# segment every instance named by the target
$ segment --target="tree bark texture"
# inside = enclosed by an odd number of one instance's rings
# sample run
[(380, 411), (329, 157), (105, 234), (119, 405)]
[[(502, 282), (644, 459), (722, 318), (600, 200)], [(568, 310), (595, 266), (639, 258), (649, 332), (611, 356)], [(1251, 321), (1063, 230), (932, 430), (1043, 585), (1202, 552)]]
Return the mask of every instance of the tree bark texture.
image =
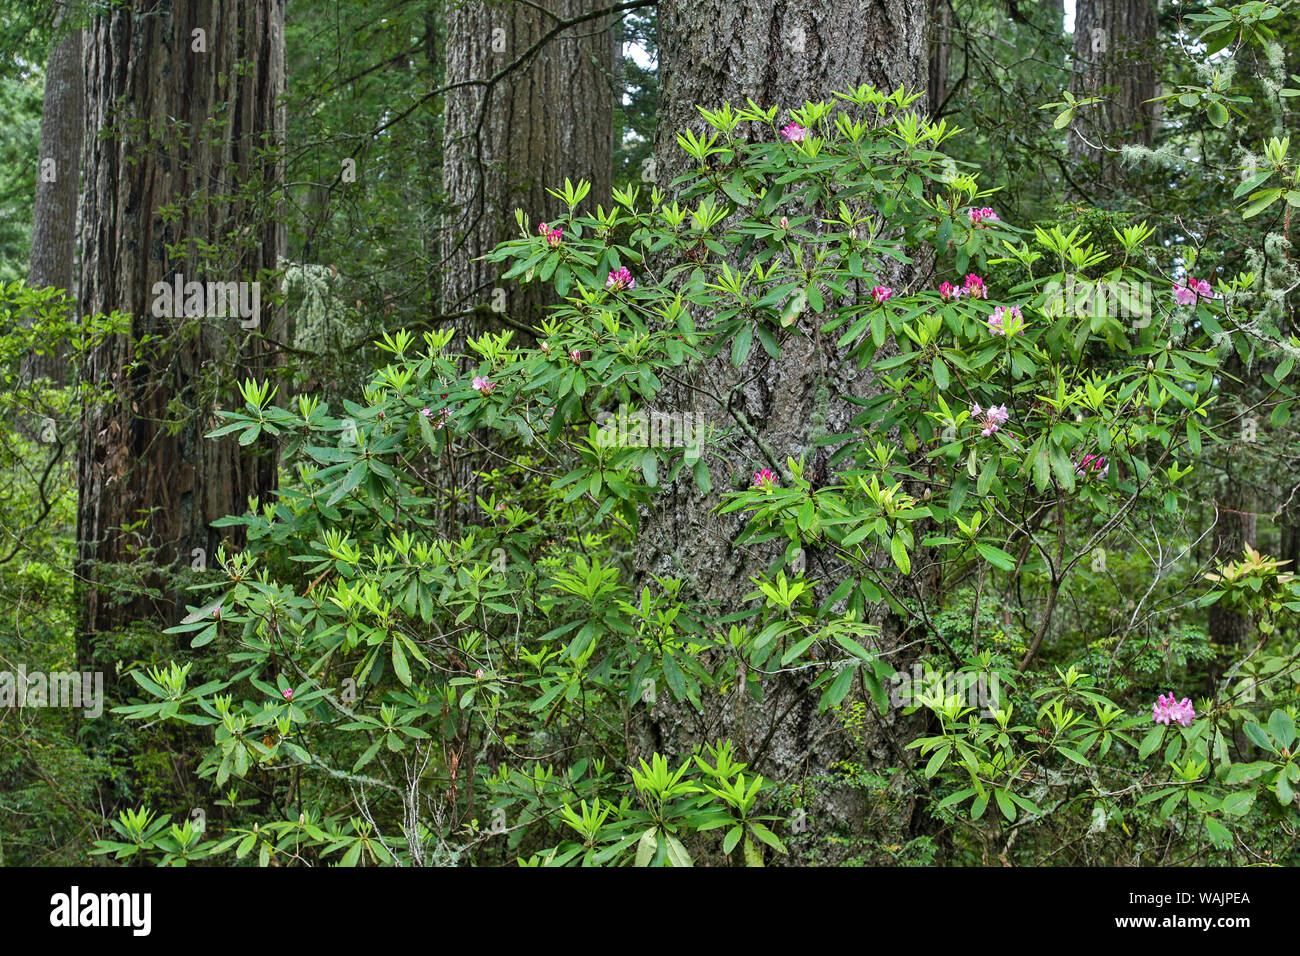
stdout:
[[(276, 206), (282, 183), (284, 0), (135, 0), (96, 14), (88, 27), (85, 72), (87, 103), (81, 306), (83, 314), (129, 312), (130, 332), (109, 338), (90, 356), (87, 378), (108, 397), (83, 414), (79, 468), (78, 571), (84, 594), (78, 651), (88, 662), (98, 634), (139, 620), (168, 624), (185, 612), (179, 595), (167, 582), (167, 570), (191, 567), (200, 554), (212, 565), (221, 536), (212, 521), (245, 510), (250, 495), (266, 496), (275, 486), (275, 460), (271, 446), (241, 448), (233, 436), (214, 441), (202, 436), (217, 424), (213, 405), (242, 406), (235, 381), (268, 378), (276, 364), (262, 336), (280, 339), (282, 318), (273, 301), (275, 274), (285, 247), (285, 230)], [(155, 316), (155, 282), (173, 282), (178, 273), (187, 281), (260, 283), (260, 327), (246, 330), (236, 317)], [(144, 555), (144, 577), (159, 592), (119, 601), (110, 584), (113, 565)]]
[(1101, 183), (1117, 183), (1122, 168), (1117, 150), (1124, 145), (1153, 145), (1156, 125), (1156, 105), (1148, 101), (1157, 95), (1156, 59), (1157, 17), (1153, 0), (1078, 0), (1074, 32), (1075, 69), (1071, 88), (1076, 98), (1100, 97), (1101, 102), (1076, 110), (1068, 142), (1073, 160), (1092, 168)]
[[(463, 338), (510, 327), (530, 328), (540, 320), (545, 306), (556, 301), (540, 285), (502, 281), (503, 265), (481, 259), (500, 242), (518, 235), (515, 210), (522, 209), (533, 227), (568, 209), (546, 191), (583, 178), (593, 184), (583, 206), (593, 210), (598, 202), (609, 208), (612, 190), (614, 31), (608, 17), (590, 19), (555, 32), (558, 24), (606, 7), (604, 0), (546, 0), (534, 6), (512, 3), (466, 2), (448, 6), (445, 84), (452, 88), (445, 100), (443, 181), (451, 214), (442, 234), (442, 311), (446, 314), (480, 312), (457, 319), (452, 350), (467, 351)], [(461, 451), (448, 470), (463, 496), (459, 507), (445, 511), (448, 531), (476, 510), (478, 482), (474, 475), (485, 463), (471, 448)]]
[[(927, 4), (894, 0), (849, 4), (828, 0), (797, 4), (774, 0), (664, 0), (660, 5), (662, 95), (656, 149), (658, 181), (665, 184), (690, 169), (690, 160), (675, 142), (679, 132), (706, 128), (696, 106), (712, 109), (753, 98), (760, 106), (802, 106), (805, 101), (832, 100), (832, 92), (870, 83), (882, 89), (923, 91), (928, 78)], [(753, 589), (749, 578), (762, 572), (777, 553), (769, 548), (735, 547), (744, 518), (714, 514), (723, 492), (750, 484), (756, 469), (767, 466), (759, 446), (736, 430), (736, 416), (743, 417), (783, 467), (787, 456), (815, 461), (814, 438), (843, 431), (854, 410), (838, 396), (872, 394), (872, 374), (855, 368), (810, 326), (786, 342), (778, 362), (756, 347), (740, 369), (732, 367), (727, 354), (688, 373), (687, 387), (668, 385), (655, 402), (656, 411), (694, 411), (737, 438), (709, 455), (712, 491), (701, 494), (687, 469), (655, 498), (643, 519), (636, 571), (652, 587), (651, 574), (684, 579), (684, 593), (706, 617), (740, 610), (739, 596)], [(762, 703), (752, 701), (743, 686), (707, 704), (702, 715), (662, 694), (635, 735), (640, 757), (656, 751), (678, 760), (696, 745), (730, 737), (741, 757), (770, 779), (791, 782), (831, 772), (837, 760), (863, 758), (833, 714), (816, 714), (817, 694), (808, 692), (811, 675), (767, 679)], [(832, 815), (843, 824), (855, 816), (856, 797), (840, 795), (808, 811)], [(896, 264), (881, 277), (884, 284), (905, 288), (911, 272)], [(896, 761), (877, 732), (866, 744), (877, 758)], [(828, 581), (834, 572), (811, 555), (807, 576)], [(731, 415), (702, 395), (731, 396)], [(769, 131), (740, 128), (739, 135), (771, 135)]]
[[(53, 45), (46, 63), (39, 159), (27, 285), (34, 287), (51, 287), (67, 290), (75, 302), (74, 270), (76, 246), (77, 217), (84, 116), (84, 80), (82, 70), (82, 30), (67, 28), (66, 8), (61, 8), (54, 26), (56, 36), (65, 32)], [(45, 353), (31, 355), (25, 364), (26, 376), (48, 378), (58, 385), (65, 385), (66, 361), (62, 348), (53, 347)]]
[[(517, 234), (515, 210), (521, 207), (534, 225), (567, 210), (545, 190), (562, 188), (565, 180), (587, 179), (593, 185), (584, 207), (609, 206), (612, 187), (614, 32), (607, 17), (588, 20), (563, 29), (530, 53), (563, 20), (569, 20), (608, 6), (603, 0), (545, 0), (537, 5), (473, 2), (451, 5), (448, 10), (445, 85), (465, 84), (446, 94), (444, 130), (444, 186), (453, 213), (443, 238), (443, 311), (448, 313), (501, 304), (510, 317), (528, 325), (545, 301), (538, 285), (505, 287), (500, 264), (483, 262), (479, 258), (500, 242)], [(505, 292), (504, 303), (493, 295), (498, 287)]]

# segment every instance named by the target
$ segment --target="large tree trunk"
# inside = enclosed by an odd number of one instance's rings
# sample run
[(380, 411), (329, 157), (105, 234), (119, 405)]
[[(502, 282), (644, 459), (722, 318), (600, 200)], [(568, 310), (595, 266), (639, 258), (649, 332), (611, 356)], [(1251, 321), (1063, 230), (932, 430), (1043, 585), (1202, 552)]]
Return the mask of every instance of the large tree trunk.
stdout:
[[(540, 284), (506, 289), (500, 264), (480, 261), (479, 257), (517, 232), (514, 210), (521, 207), (534, 225), (564, 211), (563, 204), (545, 192), (581, 178), (593, 183), (584, 207), (609, 206), (612, 187), (614, 30), (606, 19), (591, 19), (560, 31), (524, 62), (489, 87), (471, 84), (448, 92), (445, 111), (444, 182), (448, 201), (454, 213), (443, 238), (444, 272), (442, 300), (445, 313), (503, 304), (507, 315), (526, 324), (542, 303)], [(557, 25), (538, 5), (567, 21), (609, 6), (601, 0), (543, 0), (537, 5), (469, 3), (452, 5), (448, 11), (445, 82), (449, 86), (490, 80), (525, 55)], [(493, 291), (499, 287), (505, 294), (504, 303)]]
[[(241, 449), (232, 436), (215, 442), (202, 437), (215, 423), (213, 406), (242, 404), (233, 381), (267, 377), (275, 363), (257, 328), (247, 329), (239, 317), (156, 317), (154, 285), (183, 274), (185, 281), (260, 283), (260, 333), (279, 339), (282, 317), (271, 301), (286, 235), (275, 205), (280, 192), (284, 67), (283, 0), (134, 0), (94, 16), (87, 31), (86, 80), (87, 112), (81, 305), (84, 314), (129, 312), (131, 332), (108, 339), (89, 358), (87, 378), (110, 397), (85, 413), (79, 466), (78, 571), (84, 592), (78, 651), (85, 665), (92, 656), (97, 634), (138, 621), (169, 623), (184, 609), (168, 571), (213, 561), (220, 536), (212, 521), (245, 510), (249, 495), (265, 496), (275, 485), (275, 459), (270, 447)], [(140, 578), (158, 589), (155, 596), (113, 594), (111, 566), (143, 556)]]
[(1118, 181), (1122, 167), (1117, 150), (1124, 145), (1152, 146), (1155, 133), (1156, 107), (1150, 100), (1157, 95), (1156, 58), (1157, 17), (1153, 0), (1078, 0), (1074, 30), (1075, 69), (1071, 90), (1077, 98), (1100, 97), (1101, 102), (1076, 110), (1068, 143), (1073, 160), (1088, 167), (1100, 182), (1112, 185)]
[[(480, 312), (457, 320), (454, 346), (463, 348), (464, 336), (510, 327), (530, 329), (554, 298), (545, 294), (540, 283), (522, 286), (500, 280), (503, 266), (480, 258), (502, 241), (519, 234), (514, 211), (521, 208), (534, 226), (568, 210), (546, 191), (583, 178), (593, 184), (583, 208), (610, 207), (612, 190), (614, 29), (607, 18), (588, 19), (554, 33), (558, 18), (570, 21), (608, 6), (603, 0), (544, 0), (537, 4), (456, 3), (447, 10), (445, 84), (449, 86), (444, 117), (444, 186), (451, 213), (442, 237), (442, 311), (446, 314)], [(444, 512), (450, 525), (474, 511), (480, 456), (462, 451), (449, 468), (466, 506)]]
[[(69, 292), (75, 302), (74, 273), (77, 215), (84, 114), (81, 29), (67, 29), (67, 7), (61, 7), (54, 26), (56, 35), (68, 30), (52, 47), (46, 66), (38, 173), (34, 205), (34, 217), (27, 284), (34, 287), (55, 287)], [(30, 355), (25, 364), (26, 376), (50, 378), (56, 385), (65, 385), (66, 363), (63, 348), (56, 343), (43, 353)]]
[(952, 10), (950, 0), (930, 0), (928, 28), (929, 34), (929, 54), (927, 88), (927, 101), (931, 117), (938, 119), (946, 103), (949, 80), (949, 62), (952, 46)]
[[(696, 105), (711, 109), (752, 98), (761, 106), (801, 106), (805, 101), (832, 100), (832, 92), (870, 83), (889, 91), (901, 85), (920, 92), (927, 81), (926, 5), (900, 0), (882, 0), (863, 7), (825, 0), (795, 6), (779, 0), (664, 0), (660, 6), (662, 88), (656, 154), (659, 183), (667, 183), (690, 167), (675, 140), (684, 129), (704, 130)], [(678, 760), (696, 744), (732, 738), (743, 758), (769, 778), (793, 783), (808, 775), (830, 774), (835, 763), (850, 756), (863, 759), (833, 714), (816, 714), (817, 696), (807, 675), (766, 680), (762, 703), (748, 702), (744, 688), (707, 702), (702, 715), (663, 694), (636, 733), (635, 746), (641, 758), (656, 750)], [(769, 549), (734, 547), (743, 519), (715, 514), (722, 492), (748, 483), (765, 458), (748, 439), (741, 439), (709, 457), (713, 492), (701, 495), (685, 468), (680, 479), (656, 497), (644, 518), (636, 568), (648, 585), (652, 574), (680, 577), (687, 583), (682, 595), (708, 617), (733, 612), (774, 555)], [(844, 431), (853, 410), (837, 396), (870, 394), (871, 376), (842, 361), (830, 340), (799, 336), (785, 343), (779, 363), (757, 348), (739, 370), (732, 367), (725, 354), (707, 366), (689, 371), (690, 382), (706, 384), (709, 393), (721, 396), (743, 381), (737, 405), (778, 461), (803, 455), (813, 462), (813, 438)], [(656, 410), (698, 411), (722, 427), (732, 426), (711, 404), (674, 385), (658, 396)], [(855, 795), (841, 792), (808, 809), (821, 821), (851, 822), (857, 812)], [(882, 761), (901, 759), (888, 751), (869, 720), (867, 748)], [(831, 580), (834, 573), (809, 559), (808, 577)], [(907, 285), (908, 272), (899, 267), (887, 283), (901, 289)]]
[[(1215, 497), (1216, 520), (1213, 538), (1215, 561), (1224, 564), (1241, 561), (1245, 546), (1256, 546), (1256, 519), (1253, 511), (1254, 504), (1240, 460), (1230, 454), (1224, 457), (1225, 473)], [(1225, 656), (1232, 657), (1234, 648), (1244, 647), (1254, 627), (1249, 616), (1224, 606), (1223, 601), (1209, 606), (1208, 629), (1211, 641), (1223, 647)]]

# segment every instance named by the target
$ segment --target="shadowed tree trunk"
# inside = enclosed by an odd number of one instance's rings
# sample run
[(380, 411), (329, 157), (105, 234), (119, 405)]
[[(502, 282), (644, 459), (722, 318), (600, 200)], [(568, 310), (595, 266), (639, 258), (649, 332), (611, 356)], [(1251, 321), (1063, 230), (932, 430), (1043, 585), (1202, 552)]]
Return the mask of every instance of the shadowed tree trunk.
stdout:
[[(284, 83), (283, 0), (135, 0), (94, 16), (88, 29), (85, 63), (87, 110), (81, 307), (84, 314), (129, 312), (129, 333), (112, 336), (91, 354), (86, 377), (109, 397), (84, 413), (79, 466), (78, 575), (84, 591), (78, 649), (83, 665), (91, 660), (98, 634), (138, 621), (172, 623), (184, 610), (168, 572), (213, 560), (221, 536), (211, 523), (225, 515), (245, 511), (249, 495), (265, 495), (274, 488), (275, 460), (269, 448), (241, 448), (232, 436), (214, 442), (201, 437), (215, 425), (214, 405), (242, 405), (234, 380), (267, 378), (275, 363), (259, 332), (279, 339), (280, 311), (271, 300), (286, 235), (276, 208), (282, 177), (278, 150), (285, 122), (280, 101)], [(249, 283), (239, 290), (251, 306), (254, 282), (260, 282), (260, 328), (245, 328), (242, 316), (222, 317), (210, 298), (192, 311), (177, 306), (177, 317), (155, 314), (156, 283), (173, 283), (178, 274), (188, 281)], [(135, 591), (120, 599), (112, 586), (115, 565), (143, 558), (137, 577), (158, 590), (147, 596)]]
[(1101, 102), (1076, 110), (1068, 142), (1073, 160), (1091, 167), (1099, 181), (1114, 185), (1122, 170), (1117, 150), (1124, 145), (1153, 145), (1157, 107), (1148, 101), (1157, 95), (1156, 58), (1157, 18), (1153, 0), (1078, 0), (1074, 30), (1074, 73), (1071, 90), (1077, 98), (1100, 97)]
[(950, 0), (931, 0), (928, 25), (929, 37), (929, 54), (927, 92), (928, 108), (932, 117), (937, 117), (946, 100), (949, 80), (949, 62), (952, 45), (952, 12)]
[(540, 42), (563, 20), (571, 20), (610, 5), (602, 0), (545, 0), (537, 5), (474, 3), (452, 5), (448, 11), (445, 84), (472, 83), (449, 92), (446, 98), (444, 180), (447, 199), (454, 212), (443, 239), (444, 271), (442, 300), (445, 313), (493, 305), (495, 288), (506, 294), (494, 298), (510, 317), (528, 325), (542, 302), (539, 285), (506, 287), (499, 279), (501, 264), (477, 260), (501, 241), (517, 234), (514, 210), (521, 207), (534, 225), (566, 210), (546, 189), (562, 187), (565, 179), (591, 181), (592, 189), (583, 206), (609, 205), (612, 187), (614, 31), (606, 18), (587, 20), (558, 32), (522, 65), (500, 76), (490, 87), (479, 84), (494, 78)]
[[(56, 37), (61, 35), (51, 50), (46, 64), (40, 148), (27, 285), (35, 287), (51, 287), (67, 290), (75, 302), (74, 273), (77, 215), (84, 114), (82, 59), (82, 30), (68, 28), (68, 9), (61, 6), (54, 27)], [(24, 366), (25, 376), (50, 378), (56, 385), (65, 385), (66, 363), (62, 347), (55, 345), (46, 352), (29, 356)]]
[[(463, 336), (515, 327), (531, 328), (554, 297), (545, 295), (539, 282), (527, 286), (500, 280), (504, 266), (480, 259), (501, 241), (519, 235), (514, 211), (521, 208), (532, 228), (567, 209), (546, 191), (583, 178), (593, 184), (582, 208), (609, 207), (612, 189), (614, 29), (607, 18), (588, 19), (550, 34), (561, 24), (609, 6), (604, 0), (547, 0), (533, 5), (475, 2), (451, 5), (447, 11), (445, 84), (455, 88), (445, 96), (443, 179), (451, 213), (442, 237), (442, 312), (457, 313), (484, 310), (480, 314), (457, 319), (452, 349), (464, 349)], [(460, 521), (474, 507), (481, 456), (462, 451), (449, 470), (466, 496), (463, 508), (446, 510), (448, 521)]]
[[(1256, 525), (1252, 497), (1244, 480), (1241, 464), (1231, 454), (1224, 458), (1225, 473), (1215, 499), (1217, 515), (1213, 538), (1215, 561), (1224, 564), (1242, 560), (1245, 546), (1256, 547)], [(1226, 648), (1228, 655), (1232, 654), (1231, 649), (1243, 646), (1251, 634), (1253, 625), (1249, 616), (1224, 606), (1223, 601), (1210, 605), (1208, 623), (1209, 635), (1212, 641)]]
[[(930, 61), (926, 37), (927, 4), (890, 0), (860, 7), (827, 0), (794, 5), (778, 0), (665, 0), (659, 5), (662, 65), (661, 102), (656, 149), (658, 180), (663, 185), (690, 169), (690, 160), (675, 142), (680, 131), (705, 129), (696, 106), (713, 109), (751, 97), (761, 106), (802, 106), (805, 101), (832, 100), (832, 91), (871, 83), (883, 89), (924, 90)], [(814, 438), (843, 431), (854, 411), (837, 396), (871, 394), (871, 375), (844, 361), (830, 341), (806, 335), (786, 342), (778, 363), (756, 348), (739, 370), (725, 356), (688, 372), (687, 387), (669, 385), (656, 400), (656, 410), (694, 411), (735, 433), (735, 423), (692, 388), (723, 396), (737, 389), (734, 406), (779, 463), (803, 455), (815, 462)], [(636, 730), (634, 758), (658, 751), (678, 761), (697, 744), (732, 738), (742, 759), (770, 778), (793, 783), (807, 775), (829, 774), (838, 760), (863, 757), (833, 714), (816, 714), (817, 694), (807, 691), (812, 677), (806, 674), (767, 680), (761, 704), (748, 699), (744, 686), (706, 704), (702, 715), (663, 694)], [(752, 440), (742, 437), (709, 457), (712, 491), (699, 492), (688, 469), (651, 501), (638, 544), (637, 571), (652, 588), (651, 574), (683, 578), (683, 594), (707, 618), (740, 610), (752, 576), (763, 572), (774, 556), (768, 548), (735, 547), (743, 518), (713, 513), (725, 491), (748, 484), (765, 459)], [(842, 794), (808, 805), (810, 814), (850, 823), (858, 813), (854, 794)], [(873, 756), (897, 761), (869, 720), (865, 729)], [(906, 286), (910, 272), (899, 265), (881, 280), (899, 289)], [(834, 573), (809, 560), (808, 576), (828, 580)]]

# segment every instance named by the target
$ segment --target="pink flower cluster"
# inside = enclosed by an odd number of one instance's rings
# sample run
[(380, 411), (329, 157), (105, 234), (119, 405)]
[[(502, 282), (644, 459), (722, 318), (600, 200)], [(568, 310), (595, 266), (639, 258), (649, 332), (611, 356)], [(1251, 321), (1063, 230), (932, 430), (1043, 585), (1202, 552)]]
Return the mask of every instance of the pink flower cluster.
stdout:
[(881, 305), (893, 296), (893, 292), (892, 288), (881, 286), (874, 286), (871, 291), (872, 297), (877, 305)]
[(972, 418), (981, 419), (981, 437), (988, 437), (992, 434), (998, 432), (1001, 425), (1005, 424), (1009, 417), (1005, 404), (1001, 406), (991, 406), (984, 411), (976, 402), (971, 409)]
[(562, 228), (550, 229), (546, 222), (540, 222), (538, 228), (539, 234), (545, 237), (551, 247), (558, 247), (562, 241), (563, 232)]
[(1211, 299), (1216, 297), (1207, 280), (1198, 280), (1193, 277), (1188, 276), (1181, 285), (1175, 281), (1173, 289), (1173, 294), (1177, 303), (1181, 305), (1195, 305), (1198, 298)]
[(1093, 476), (1104, 478), (1108, 474), (1109, 465), (1104, 456), (1093, 454), (1085, 454), (1077, 466), (1075, 474), (1080, 477)]
[[(991, 334), (996, 335), (1015, 335), (1023, 332), (1024, 319), (1019, 307), (1013, 305), (1009, 307), (998, 306), (987, 320), (987, 325)], [(1005, 323), (1009, 321), (1010, 327), (1009, 331)]]
[(769, 469), (765, 468), (756, 472), (754, 476), (753, 487), (764, 490), (771, 489), (777, 485), (777, 479), (774, 473)]
[(635, 282), (629, 270), (625, 266), (610, 272), (607, 279), (606, 289), (616, 291), (626, 289), (630, 290), (635, 288)]
[(472, 382), (472, 388), (485, 396), (488, 395), (495, 389), (496, 385), (485, 378), (477, 375)]
[(446, 426), (451, 417), (452, 413), (451, 408), (444, 408), (434, 420), (434, 413), (430, 407), (424, 407), (420, 413), (425, 417), (431, 419), (430, 425), (435, 429), (440, 429)]
[(972, 226), (978, 228), (988, 228), (984, 223), (1000, 221), (1000, 218), (991, 207), (982, 207), (978, 209), (974, 208), (968, 209), (968, 215)]
[(963, 295), (968, 295), (972, 298), (987, 299), (988, 295), (987, 289), (983, 279), (974, 273), (967, 275), (962, 286), (946, 282), (941, 283), (938, 289), (942, 300), (947, 301), (959, 300)]
[(791, 122), (781, 130), (781, 134), (788, 142), (803, 142), (807, 135), (807, 130), (795, 122)]
[(1163, 724), (1167, 726), (1173, 721), (1187, 727), (1196, 716), (1193, 705), (1189, 698), (1184, 698), (1176, 703), (1173, 693), (1169, 692), (1167, 696), (1158, 696), (1157, 702), (1153, 706), (1153, 722)]

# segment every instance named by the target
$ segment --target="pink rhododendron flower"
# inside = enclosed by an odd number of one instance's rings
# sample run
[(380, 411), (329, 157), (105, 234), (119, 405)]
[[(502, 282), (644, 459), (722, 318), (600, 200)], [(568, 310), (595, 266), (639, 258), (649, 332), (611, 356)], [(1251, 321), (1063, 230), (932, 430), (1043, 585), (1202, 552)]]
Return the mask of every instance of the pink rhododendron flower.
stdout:
[(988, 295), (987, 289), (983, 279), (974, 273), (966, 275), (964, 286), (965, 292), (973, 298), (983, 299), (987, 299)]
[(544, 236), (548, 235), (550, 231), (548, 223), (544, 222), (540, 222), (538, 226), (538, 233)]
[(286, 701), (292, 701), (293, 695), (293, 691), (290, 687), (286, 689), (282, 690), (282, 695)]
[(484, 676), (484, 672), (482, 668), (477, 668), (475, 674), (475, 678), (481, 680)]
[(769, 469), (765, 468), (756, 472), (754, 476), (753, 487), (765, 490), (775, 487), (777, 483), (777, 479), (774, 473)]
[(1157, 700), (1153, 707), (1153, 722), (1163, 724), (1167, 726), (1173, 721), (1187, 727), (1196, 716), (1192, 702), (1186, 697), (1176, 702), (1173, 693), (1169, 692), (1167, 696), (1158, 696)]
[(780, 131), (782, 135), (788, 142), (802, 142), (805, 138), (807, 134), (807, 130), (795, 122), (791, 122)]
[(1093, 454), (1087, 454), (1081, 459), (1076, 468), (1076, 476), (1083, 477), (1093, 475), (1103, 478), (1108, 474), (1109, 464), (1104, 456)]
[(872, 296), (876, 304), (880, 305), (892, 297), (893, 293), (892, 288), (881, 286), (874, 286), (871, 291)]
[(421, 412), (422, 415), (426, 417), (432, 417), (432, 410), (428, 407), (424, 407)]
[(554, 248), (560, 246), (562, 242), (563, 231), (562, 228), (558, 228), (547, 233), (547, 239), (550, 246)]
[(635, 281), (631, 275), (630, 271), (624, 266), (615, 271), (611, 271), (608, 276), (606, 286), (607, 289), (616, 291), (624, 289), (631, 289), (635, 288)]
[(988, 437), (999, 430), (1000, 426), (1008, 420), (1009, 416), (1005, 404), (1001, 406), (991, 406), (986, 410), (982, 410), (977, 403), (972, 406), (971, 413), (973, 418), (981, 420), (977, 423), (981, 426), (981, 437)]
[(1216, 298), (1207, 280), (1198, 280), (1193, 277), (1188, 276), (1181, 285), (1175, 281), (1173, 291), (1176, 302), (1181, 305), (1193, 305), (1197, 303), (1198, 297), (1208, 299)]
[(987, 228), (984, 224), (988, 222), (996, 222), (1001, 220), (993, 209), (989, 207), (982, 207), (978, 209), (972, 208), (968, 209), (968, 215), (972, 226), (979, 228)]
[(964, 293), (964, 288), (945, 281), (941, 283), (938, 290), (943, 301), (954, 301), (959, 299)]
[(570, 359), (573, 364), (580, 364), (581, 360), (581, 351), (578, 349), (572, 349), (569, 354)]
[(788, 229), (789, 225), (789, 221), (787, 217), (783, 216), (780, 219), (778, 224), (781, 229), (784, 230)]
[(477, 391), (486, 396), (497, 386), (484, 377), (474, 377), (472, 384), (472, 388)]
[[(998, 306), (987, 320), (987, 325), (991, 334), (995, 335), (1020, 334), (1023, 330), (1023, 315), (1017, 306), (1004, 307)], [(1005, 326), (1009, 319), (1010, 330)]]

